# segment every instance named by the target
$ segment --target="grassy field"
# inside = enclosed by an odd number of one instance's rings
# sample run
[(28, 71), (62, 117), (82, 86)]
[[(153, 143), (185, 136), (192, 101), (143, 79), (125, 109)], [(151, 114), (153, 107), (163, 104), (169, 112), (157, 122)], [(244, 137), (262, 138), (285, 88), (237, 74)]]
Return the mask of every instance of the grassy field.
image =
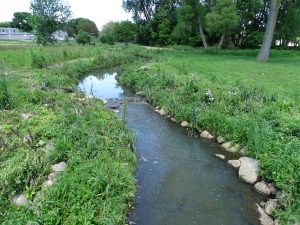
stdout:
[[(177, 121), (188, 121), (191, 127), (200, 131), (206, 129), (216, 136), (221, 135), (228, 141), (233, 141), (246, 149), (246, 154), (259, 160), (261, 168), (261, 175), (265, 180), (274, 182), (278, 188), (283, 189), (288, 198), (282, 203), (282, 207), (276, 213), (276, 217), (280, 218), (282, 224), (293, 224), (300, 221), (300, 90), (300, 51), (273, 51), (271, 60), (267, 62), (259, 62), (255, 60), (256, 50), (245, 50), (225, 51), (211, 50), (205, 51), (179, 47), (162, 50), (157, 56), (156, 61), (149, 63), (142, 67), (138, 66), (129, 66), (119, 78), (122, 84), (134, 87), (138, 91), (143, 91), (143, 95), (152, 105), (163, 107), (170, 116), (175, 117)], [(209, 89), (214, 97), (213, 103), (206, 100), (205, 93)]]
[[(127, 130), (123, 121), (119, 121), (116, 115), (105, 108), (100, 100), (88, 99), (77, 91), (76, 84), (83, 74), (93, 69), (109, 67), (133, 62), (149, 55), (147, 51), (136, 47), (114, 46), (57, 46), (42, 48), (34, 46), (16, 46), (12, 48), (5, 46), (0, 46), (1, 54), (0, 96), (0, 224), (124, 224), (126, 220), (126, 214), (134, 196), (135, 186), (134, 174), (136, 161), (132, 148), (132, 136)], [(67, 163), (67, 169), (59, 175), (55, 184), (47, 189), (43, 185), (51, 171), (51, 165), (63, 161)], [(17, 207), (12, 204), (12, 197), (17, 194), (23, 194), (29, 201), (28, 205), (23, 207)], [(31, 117), (27, 120), (21, 117), (21, 113), (30, 113)]]

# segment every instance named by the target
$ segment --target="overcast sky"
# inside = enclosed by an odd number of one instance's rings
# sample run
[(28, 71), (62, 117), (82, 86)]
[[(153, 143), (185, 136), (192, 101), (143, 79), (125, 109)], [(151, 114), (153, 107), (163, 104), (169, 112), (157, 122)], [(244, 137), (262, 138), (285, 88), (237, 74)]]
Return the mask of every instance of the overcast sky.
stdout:
[[(93, 21), (97, 24), (99, 30), (106, 23), (110, 21), (119, 21), (124, 20), (131, 19), (131, 15), (125, 12), (122, 7), (122, 0), (67, 0), (70, 6), (73, 13), (73, 18), (80, 17), (84, 17), (89, 19)], [(11, 21), (13, 17), (13, 12), (29, 12), (30, 0), (0, 0), (0, 22)]]

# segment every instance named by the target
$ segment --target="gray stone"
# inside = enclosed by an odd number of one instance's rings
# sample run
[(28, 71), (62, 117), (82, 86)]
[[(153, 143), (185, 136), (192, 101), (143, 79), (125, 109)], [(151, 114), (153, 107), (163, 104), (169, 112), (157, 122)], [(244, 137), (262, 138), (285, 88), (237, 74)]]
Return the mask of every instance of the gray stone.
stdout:
[(176, 122), (176, 119), (175, 118), (171, 118), (172, 123), (173, 122)]
[(55, 182), (52, 180), (46, 180), (43, 184), (42, 186), (44, 189), (49, 187), (53, 185)]
[(259, 182), (258, 182), (254, 185), (254, 189), (259, 193), (263, 195), (268, 196), (271, 194), (271, 190), (269, 188), (267, 183), (263, 181)]
[(286, 197), (286, 196), (285, 192), (282, 191), (278, 191), (276, 194), (276, 198), (279, 199), (285, 199)]
[(65, 170), (67, 166), (68, 165), (64, 162), (60, 162), (60, 163), (52, 165), (51, 168), (53, 172), (61, 172)]
[(227, 164), (228, 162), (228, 164), (236, 169), (237, 169), (241, 166), (241, 162), (238, 160), (228, 160)]
[(181, 124), (182, 127), (186, 127), (190, 125), (189, 124), (187, 121), (183, 121)]
[(115, 113), (118, 114), (120, 111), (116, 109), (112, 111)]
[(214, 156), (220, 159), (225, 160), (226, 157), (224, 155), (220, 154), (214, 154)]
[(108, 103), (109, 102), (105, 99), (101, 99), (104, 105)]
[(276, 195), (276, 194), (278, 191), (278, 190), (274, 185), (273, 183), (268, 183), (268, 186), (270, 190), (271, 194)]
[(159, 114), (163, 116), (165, 116), (167, 114), (165, 110), (162, 108), (163, 109), (159, 110)]
[(17, 195), (13, 197), (12, 201), (14, 205), (19, 206), (23, 206), (27, 205), (28, 201), (26, 197), (22, 194), (18, 195)]
[(208, 102), (213, 102), (214, 100), (214, 98), (210, 90), (206, 90), (205, 95), (205, 100)]
[(244, 181), (248, 183), (253, 184), (257, 181), (258, 177), (259, 168), (258, 161), (254, 159), (246, 157), (241, 157), (240, 159), (241, 165), (238, 172), (240, 178)]
[(243, 155), (247, 155), (248, 151), (249, 150), (245, 147), (244, 146), (241, 150), (240, 148), (240, 154)]
[(48, 180), (52, 180), (54, 182), (58, 181), (57, 180), (58, 173), (54, 172), (52, 174), (51, 172), (48, 176)]
[(52, 142), (48, 142), (48, 144), (47, 142), (44, 148), (45, 153), (47, 153), (51, 152), (54, 148), (54, 146)]
[(239, 145), (231, 143), (232, 142), (225, 142), (227, 143), (223, 143), (221, 146), (224, 150), (229, 152), (234, 153), (238, 152), (238, 151), (240, 147)]
[(205, 130), (206, 131), (203, 131), (200, 135), (201, 137), (206, 139), (210, 139), (210, 140), (214, 138), (214, 136), (209, 133), (209, 132)]
[(274, 222), (272, 218), (264, 212), (264, 210), (257, 204), (256, 203), (258, 210), (258, 214), (259, 212), (260, 217), (259, 219), (261, 224), (264, 225), (274, 225)]
[(272, 215), (272, 213), (278, 206), (278, 200), (274, 199), (269, 199), (264, 206), (264, 210), (268, 215)]
[(21, 118), (27, 120), (33, 117), (33, 114), (27, 113), (22, 113), (21, 116)]
[(222, 144), (226, 141), (225, 140), (222, 136), (218, 136), (217, 138), (217, 142), (220, 144)]
[(140, 91), (135, 94), (137, 95), (143, 95), (143, 91)]

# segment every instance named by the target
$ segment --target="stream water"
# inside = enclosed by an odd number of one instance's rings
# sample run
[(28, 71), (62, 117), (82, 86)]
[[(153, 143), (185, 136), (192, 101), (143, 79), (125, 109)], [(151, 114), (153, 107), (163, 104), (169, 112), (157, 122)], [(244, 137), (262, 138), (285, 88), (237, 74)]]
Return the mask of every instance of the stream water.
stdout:
[(138, 163), (136, 174), (138, 187), (133, 210), (129, 213), (128, 220), (130, 224), (145, 225), (190, 225), (194, 224), (209, 225), (258, 225), (258, 215), (256, 211), (255, 203), (260, 201), (260, 197), (253, 191), (251, 186), (239, 181), (235, 170), (227, 166), (225, 161), (216, 158), (212, 155), (221, 151), (218, 145), (198, 138), (189, 136), (185, 129), (156, 113), (150, 105), (142, 101), (136, 101), (137, 97), (130, 89), (119, 86), (115, 78), (117, 73), (113, 71), (100, 71), (87, 75), (80, 83), (78, 88), (88, 95), (93, 95), (97, 98), (107, 99), (111, 102), (126, 99), (136, 99), (127, 105), (126, 122), (128, 127), (135, 135), (136, 139), (135, 146)]

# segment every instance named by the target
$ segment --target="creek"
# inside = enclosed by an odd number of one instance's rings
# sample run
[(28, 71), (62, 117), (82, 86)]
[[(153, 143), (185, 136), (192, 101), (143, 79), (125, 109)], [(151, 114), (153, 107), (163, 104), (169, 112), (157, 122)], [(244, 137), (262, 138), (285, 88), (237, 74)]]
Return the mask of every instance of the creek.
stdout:
[[(262, 198), (252, 190), (252, 186), (241, 182), (238, 178), (236, 170), (228, 166), (225, 162), (213, 156), (217, 153), (225, 154), (216, 143), (200, 139), (175, 123), (155, 112), (153, 108), (145, 102), (130, 89), (119, 85), (116, 79), (117, 70), (91, 72), (79, 83), (78, 88), (87, 95), (92, 95), (97, 98), (108, 100), (107, 107), (114, 106), (126, 102), (126, 121), (127, 127), (135, 134), (135, 149), (138, 162), (136, 173), (137, 185), (137, 191), (134, 203), (134, 207), (128, 216), (129, 224), (146, 225), (190, 225), (194, 224), (213, 225), (259, 225), (256, 203)], [(226, 155), (228, 159), (234, 156)], [(121, 118), (122, 106), (119, 114)]]

